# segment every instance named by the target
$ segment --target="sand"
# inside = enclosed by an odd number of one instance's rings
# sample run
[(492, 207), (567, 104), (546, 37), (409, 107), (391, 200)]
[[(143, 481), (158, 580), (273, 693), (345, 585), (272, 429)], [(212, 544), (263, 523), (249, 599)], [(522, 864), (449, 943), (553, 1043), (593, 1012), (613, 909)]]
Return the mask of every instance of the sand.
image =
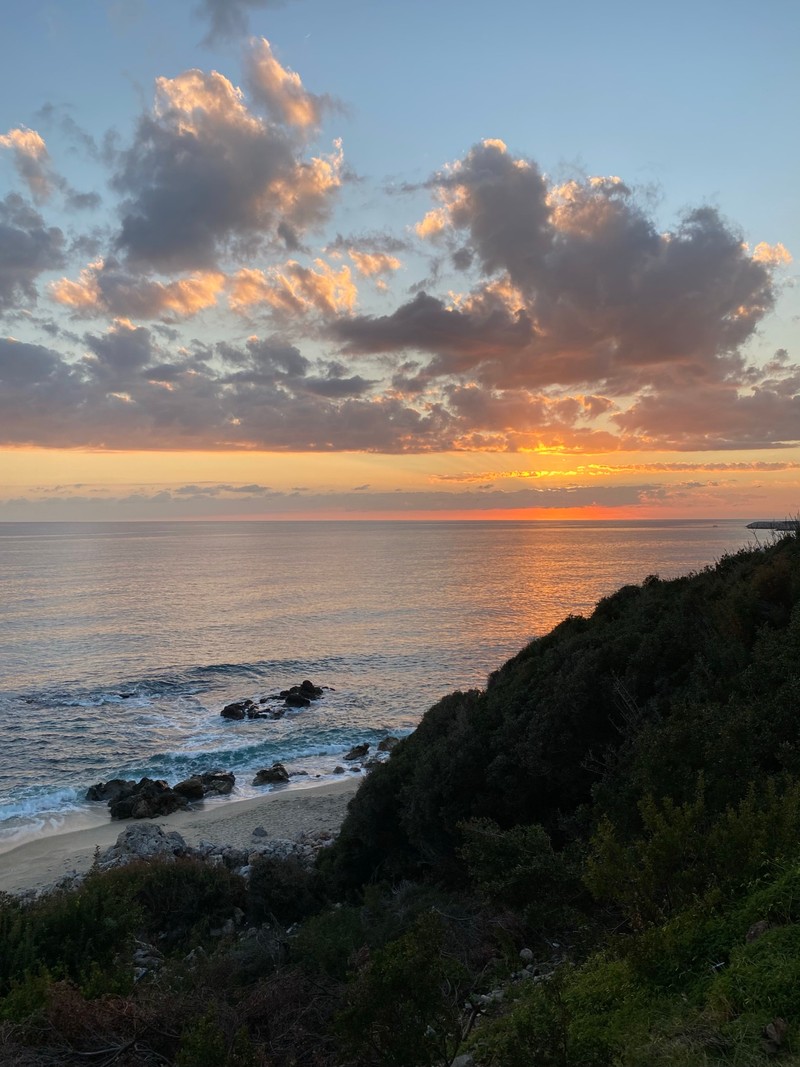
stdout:
[[(301, 789), (276, 790), (254, 799), (225, 801), (164, 817), (151, 821), (167, 830), (177, 830), (192, 847), (202, 840), (239, 847), (246, 847), (275, 838), (293, 839), (302, 832), (318, 830), (337, 830), (343, 820), (347, 805), (362, 778), (349, 778), (339, 781)], [(115, 843), (120, 833), (135, 820), (110, 821), (96, 827), (33, 840), (0, 855), (0, 892), (16, 893), (47, 888), (72, 875), (85, 873), (90, 868), (97, 848), (105, 850)], [(255, 827), (263, 827), (268, 836), (252, 837)]]

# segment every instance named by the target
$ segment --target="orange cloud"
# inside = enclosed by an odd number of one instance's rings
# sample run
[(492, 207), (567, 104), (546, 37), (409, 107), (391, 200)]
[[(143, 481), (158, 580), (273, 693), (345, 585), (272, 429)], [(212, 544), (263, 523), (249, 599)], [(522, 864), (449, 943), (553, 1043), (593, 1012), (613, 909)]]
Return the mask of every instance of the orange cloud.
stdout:
[(377, 275), (388, 274), (401, 268), (401, 262), (397, 257), (384, 253), (365, 253), (352, 248), (348, 250), (348, 254), (353, 261), (359, 274), (365, 277), (372, 277)]
[(253, 38), (247, 60), (248, 76), (253, 96), (262, 102), (279, 121), (303, 129), (313, 128), (319, 125), (322, 110), (325, 100), (310, 93), (304, 88), (299, 74), (283, 67), (273, 54), (269, 41), (264, 38)]
[(79, 313), (94, 314), (109, 312), (118, 315), (132, 315), (137, 318), (188, 317), (214, 305), (225, 283), (225, 275), (219, 272), (196, 272), (187, 277), (164, 282), (128, 276), (112, 271), (105, 273), (105, 265), (102, 259), (92, 263), (81, 271), (77, 281), (64, 278), (50, 284), (50, 292), (55, 300)]
[(253, 269), (241, 269), (235, 276), (230, 286), (229, 303), (233, 310), (243, 312), (258, 304), (265, 304), (278, 313), (303, 316), (314, 311), (324, 315), (332, 315), (353, 310), (358, 294), (350, 269), (345, 264), (337, 271), (320, 258), (314, 261), (315, 269), (305, 267), (296, 261), (289, 260), (283, 268), (273, 268), (267, 272)]
[(792, 256), (782, 243), (778, 243), (774, 245), (770, 245), (766, 242), (760, 242), (755, 248), (752, 257), (757, 262), (765, 264), (774, 267), (789, 265), (792, 261)]
[(14, 161), (17, 171), (27, 184), (35, 200), (46, 200), (52, 193), (57, 181), (50, 168), (50, 157), (44, 140), (38, 132), (24, 127), (10, 129), (6, 134), (0, 135), (0, 146), (11, 150), (14, 154)]

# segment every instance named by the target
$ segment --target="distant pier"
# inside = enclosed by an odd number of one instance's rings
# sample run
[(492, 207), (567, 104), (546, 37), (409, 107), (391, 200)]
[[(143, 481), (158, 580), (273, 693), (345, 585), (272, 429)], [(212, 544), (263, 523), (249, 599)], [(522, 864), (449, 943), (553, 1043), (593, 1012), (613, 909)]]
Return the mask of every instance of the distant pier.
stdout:
[(747, 524), (747, 529), (758, 530), (769, 530), (795, 532), (800, 531), (800, 519), (793, 520), (771, 521), (757, 521)]

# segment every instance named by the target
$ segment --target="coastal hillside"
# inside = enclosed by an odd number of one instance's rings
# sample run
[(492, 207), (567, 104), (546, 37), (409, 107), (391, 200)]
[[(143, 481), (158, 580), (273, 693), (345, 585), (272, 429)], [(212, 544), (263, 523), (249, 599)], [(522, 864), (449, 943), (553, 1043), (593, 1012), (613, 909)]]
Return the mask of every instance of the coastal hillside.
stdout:
[(159, 842), (159, 856), (108, 869), (102, 856), (86, 880), (37, 899), (0, 898), (0, 1062), (39, 1067), (82, 1063), (192, 1067), (667, 1067), (800, 1066), (800, 537), (791, 534), (763, 548), (739, 552), (696, 574), (666, 582), (655, 576), (603, 599), (588, 618), (570, 617), (490, 675), (485, 689), (445, 696), (358, 789), (336, 842), (312, 860), (301, 849), (247, 863), (188, 852), (150, 823), (139, 833)]
[(343, 888), (355, 889), (376, 878), (429, 877), (459, 882), (465, 873), (457, 854), (463, 820), (492, 819), (502, 828), (538, 823), (558, 846), (589, 836), (606, 816), (627, 836), (642, 829), (641, 801), (648, 795), (683, 804), (695, 796), (701, 774), (706, 804), (720, 811), (771, 777), (800, 774), (800, 608), (800, 540), (792, 535), (764, 549), (744, 550), (701, 572), (668, 582), (653, 576), (603, 599), (589, 618), (569, 617), (546, 636), (535, 640), (488, 678), (486, 690), (452, 694), (430, 709), (415, 732), (395, 749), (390, 763), (378, 769), (359, 790), (329, 862), (329, 872)]

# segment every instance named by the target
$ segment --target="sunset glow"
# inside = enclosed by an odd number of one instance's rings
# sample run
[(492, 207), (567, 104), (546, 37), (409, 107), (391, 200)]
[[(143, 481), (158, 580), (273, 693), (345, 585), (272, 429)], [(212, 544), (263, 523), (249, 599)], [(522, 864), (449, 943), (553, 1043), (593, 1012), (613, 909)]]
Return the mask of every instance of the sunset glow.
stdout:
[[(679, 86), (672, 62), (680, 11), (666, 24), (655, 11), (631, 27), (620, 4), (600, 12), (584, 3), (567, 17), (511, 3), (496, 22), (450, 3), (333, 12), (320, 0), (229, 0), (223, 18), (216, 3), (81, 5), (81, 12), (42, 1), (10, 0), (10, 54), (0, 106), (0, 520), (297, 518), (612, 519), (680, 517), (783, 518), (800, 513), (800, 299), (794, 282), (800, 237), (796, 148), (786, 135), (799, 74), (789, 46), (798, 13), (787, 4), (770, 21), (743, 7), (723, 49), (713, 17), (699, 14), (695, 40), (679, 39), (684, 62)], [(741, 144), (736, 115), (759, 112), (759, 152)], [(532, 39), (549, 42), (533, 68), (527, 45)], [(566, 87), (570, 81), (593, 89), (578, 101)], [(565, 76), (559, 55), (578, 64)]]

